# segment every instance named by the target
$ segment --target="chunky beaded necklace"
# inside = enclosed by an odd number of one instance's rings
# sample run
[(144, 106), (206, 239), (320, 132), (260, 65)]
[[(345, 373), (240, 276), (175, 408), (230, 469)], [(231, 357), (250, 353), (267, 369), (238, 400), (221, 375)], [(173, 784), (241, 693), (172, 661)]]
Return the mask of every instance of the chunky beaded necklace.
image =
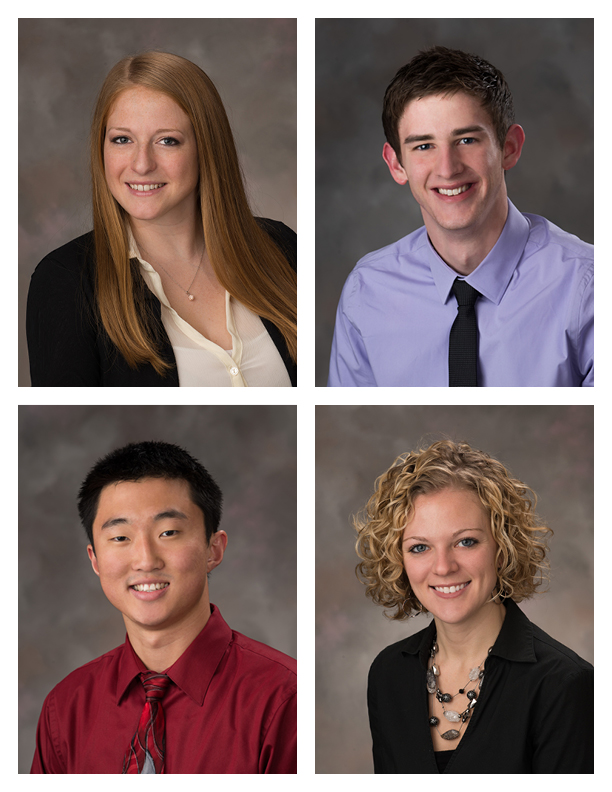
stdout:
[[(435, 695), (442, 707), (444, 717), (451, 723), (461, 723), (458, 729), (452, 728), (442, 733), (437, 729), (441, 737), (446, 740), (455, 740), (460, 736), (461, 730), (471, 715), (477, 703), (478, 695), (476, 688), (480, 691), (484, 674), (484, 665), (486, 658), (482, 661), (480, 665), (471, 669), (469, 673), (469, 678), (467, 682), (456, 694), (442, 693), (438, 685), (437, 679), (440, 675), (440, 667), (434, 662), (438, 647), (435, 637), (430, 652), (431, 661), (426, 673), (426, 685), (429, 694)], [(453, 709), (446, 710), (445, 704), (451, 703), (455, 696), (465, 694), (468, 699), (468, 707), (461, 713)], [(436, 716), (430, 716), (429, 725), (433, 728), (437, 728), (440, 722)], [(489, 647), (487, 655), (491, 652), (493, 647)], [(473, 687), (469, 688), (470, 682), (474, 683)]]

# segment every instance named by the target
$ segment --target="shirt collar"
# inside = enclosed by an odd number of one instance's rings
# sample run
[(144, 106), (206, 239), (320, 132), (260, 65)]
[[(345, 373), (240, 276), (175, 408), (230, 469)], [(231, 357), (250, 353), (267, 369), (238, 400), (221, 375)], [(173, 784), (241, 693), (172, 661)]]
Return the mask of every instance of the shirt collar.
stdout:
[[(529, 222), (514, 206), (508, 198), (508, 216), (501, 234), (495, 245), (480, 264), (465, 280), (485, 297), (497, 305), (501, 301), (513, 274), (523, 254), (529, 235)], [(429, 263), (439, 296), (444, 304), (451, 294), (451, 289), (457, 273), (443, 261), (427, 236), (427, 245), (429, 253)]]
[[(507, 599), (504, 603), (506, 610), (506, 615), (499, 634), (490, 654), (517, 662), (536, 662), (537, 659), (534, 646), (533, 626), (514, 601)], [(409, 655), (418, 655), (422, 666), (426, 667), (435, 633), (435, 624), (433, 620), (429, 626), (422, 631), (406, 639), (402, 648), (402, 654)]]
[[(174, 683), (200, 707), (203, 703), (206, 692), (214, 674), (232, 639), (232, 632), (215, 606), (211, 604), (211, 615), (203, 629), (176, 662), (165, 671)], [(116, 703), (118, 704), (138, 675), (147, 670), (126, 636), (124, 647), (119, 661), (116, 694)]]

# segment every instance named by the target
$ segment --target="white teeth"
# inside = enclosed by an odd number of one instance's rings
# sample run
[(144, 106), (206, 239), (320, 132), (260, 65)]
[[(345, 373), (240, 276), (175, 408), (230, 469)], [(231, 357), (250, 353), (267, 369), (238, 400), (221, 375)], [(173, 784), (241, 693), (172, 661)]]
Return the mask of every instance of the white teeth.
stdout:
[(148, 185), (136, 184), (128, 184), (133, 189), (139, 191), (148, 191), (156, 189), (165, 185), (161, 183), (159, 184)]
[(434, 587), (436, 591), (443, 593), (454, 593), (466, 587), (469, 584), (465, 583), (457, 586), (443, 587)]
[(169, 585), (168, 583), (159, 583), (155, 584), (139, 584), (131, 587), (138, 591), (145, 592), (157, 590), (161, 590)]
[(467, 184), (462, 187), (450, 190), (445, 189), (441, 188), (438, 188), (438, 192), (443, 195), (454, 196), (464, 192), (472, 185)]

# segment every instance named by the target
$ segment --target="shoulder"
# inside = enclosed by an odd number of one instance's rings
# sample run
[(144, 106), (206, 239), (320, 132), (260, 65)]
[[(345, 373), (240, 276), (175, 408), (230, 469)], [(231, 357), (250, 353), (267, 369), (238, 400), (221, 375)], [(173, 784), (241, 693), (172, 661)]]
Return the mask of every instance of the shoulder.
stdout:
[(50, 293), (57, 293), (58, 297), (67, 298), (71, 288), (77, 288), (85, 284), (93, 287), (95, 259), (94, 254), (94, 239), (92, 231), (69, 242), (46, 255), (36, 267), (31, 277), (30, 294), (30, 299), (35, 299), (37, 294), (46, 301)]
[(407, 266), (415, 266), (426, 262), (426, 256), (427, 234), (424, 226), (393, 243), (371, 252), (359, 259), (346, 281), (343, 294), (344, 301), (359, 293), (362, 288), (369, 288), (376, 289), (388, 281), (391, 286), (395, 274), (404, 271)]
[(265, 218), (255, 217), (257, 223), (262, 229), (266, 231), (286, 256), (289, 262), (294, 269), (296, 268), (297, 250), (297, 235), (293, 230), (282, 222)]
[(371, 664), (370, 673), (370, 678), (375, 678), (379, 676), (386, 678), (399, 665), (405, 666), (407, 661), (418, 662), (420, 649), (427, 640), (431, 630), (431, 625), (416, 633), (388, 646), (379, 653)]
[(74, 239), (51, 252), (44, 257), (37, 268), (54, 266), (79, 271), (90, 261), (94, 253), (94, 239), (93, 230), (81, 236)]
[(124, 644), (114, 649), (74, 670), (53, 688), (48, 697), (64, 703), (82, 695), (83, 690), (90, 690), (117, 662), (124, 648)]
[(592, 272), (594, 263), (594, 246), (582, 240), (577, 236), (567, 232), (545, 218), (535, 214), (523, 214), (530, 226), (529, 237), (526, 248), (526, 253), (538, 251), (543, 251), (553, 255), (558, 262), (572, 263), (587, 271)]
[(242, 674), (253, 677), (262, 681), (265, 676), (270, 681), (275, 680), (279, 687), (284, 687), (290, 690), (296, 689), (297, 663), (295, 659), (265, 644), (250, 638), (238, 632), (232, 630), (232, 642), (234, 650), (242, 654), (243, 664)]
[(573, 677), (577, 678), (581, 677), (587, 679), (591, 678), (593, 673), (593, 666), (568, 647), (553, 638), (532, 622), (534, 645), (538, 665), (542, 674), (547, 678), (568, 679)]
[(360, 259), (355, 266), (354, 271), (359, 270), (386, 268), (393, 268), (403, 257), (418, 257), (426, 244), (427, 236), (425, 227), (423, 226), (415, 231), (386, 246), (371, 252)]

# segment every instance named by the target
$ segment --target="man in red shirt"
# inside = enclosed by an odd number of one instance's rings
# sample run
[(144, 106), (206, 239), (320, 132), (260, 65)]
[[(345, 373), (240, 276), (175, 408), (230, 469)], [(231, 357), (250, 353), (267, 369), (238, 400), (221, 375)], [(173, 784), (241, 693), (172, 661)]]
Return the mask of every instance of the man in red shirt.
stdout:
[(71, 673), (46, 697), (38, 724), (36, 750), (30, 773), (296, 773), (296, 660), (230, 629), (209, 599), (208, 573), (222, 562), (228, 535), (219, 528), (222, 493), (201, 464), (179, 447), (158, 441), (127, 445), (99, 461), (87, 476), (79, 492), (79, 513), (89, 539), (88, 555), (107, 599), (122, 613), (127, 632), (126, 643)]

